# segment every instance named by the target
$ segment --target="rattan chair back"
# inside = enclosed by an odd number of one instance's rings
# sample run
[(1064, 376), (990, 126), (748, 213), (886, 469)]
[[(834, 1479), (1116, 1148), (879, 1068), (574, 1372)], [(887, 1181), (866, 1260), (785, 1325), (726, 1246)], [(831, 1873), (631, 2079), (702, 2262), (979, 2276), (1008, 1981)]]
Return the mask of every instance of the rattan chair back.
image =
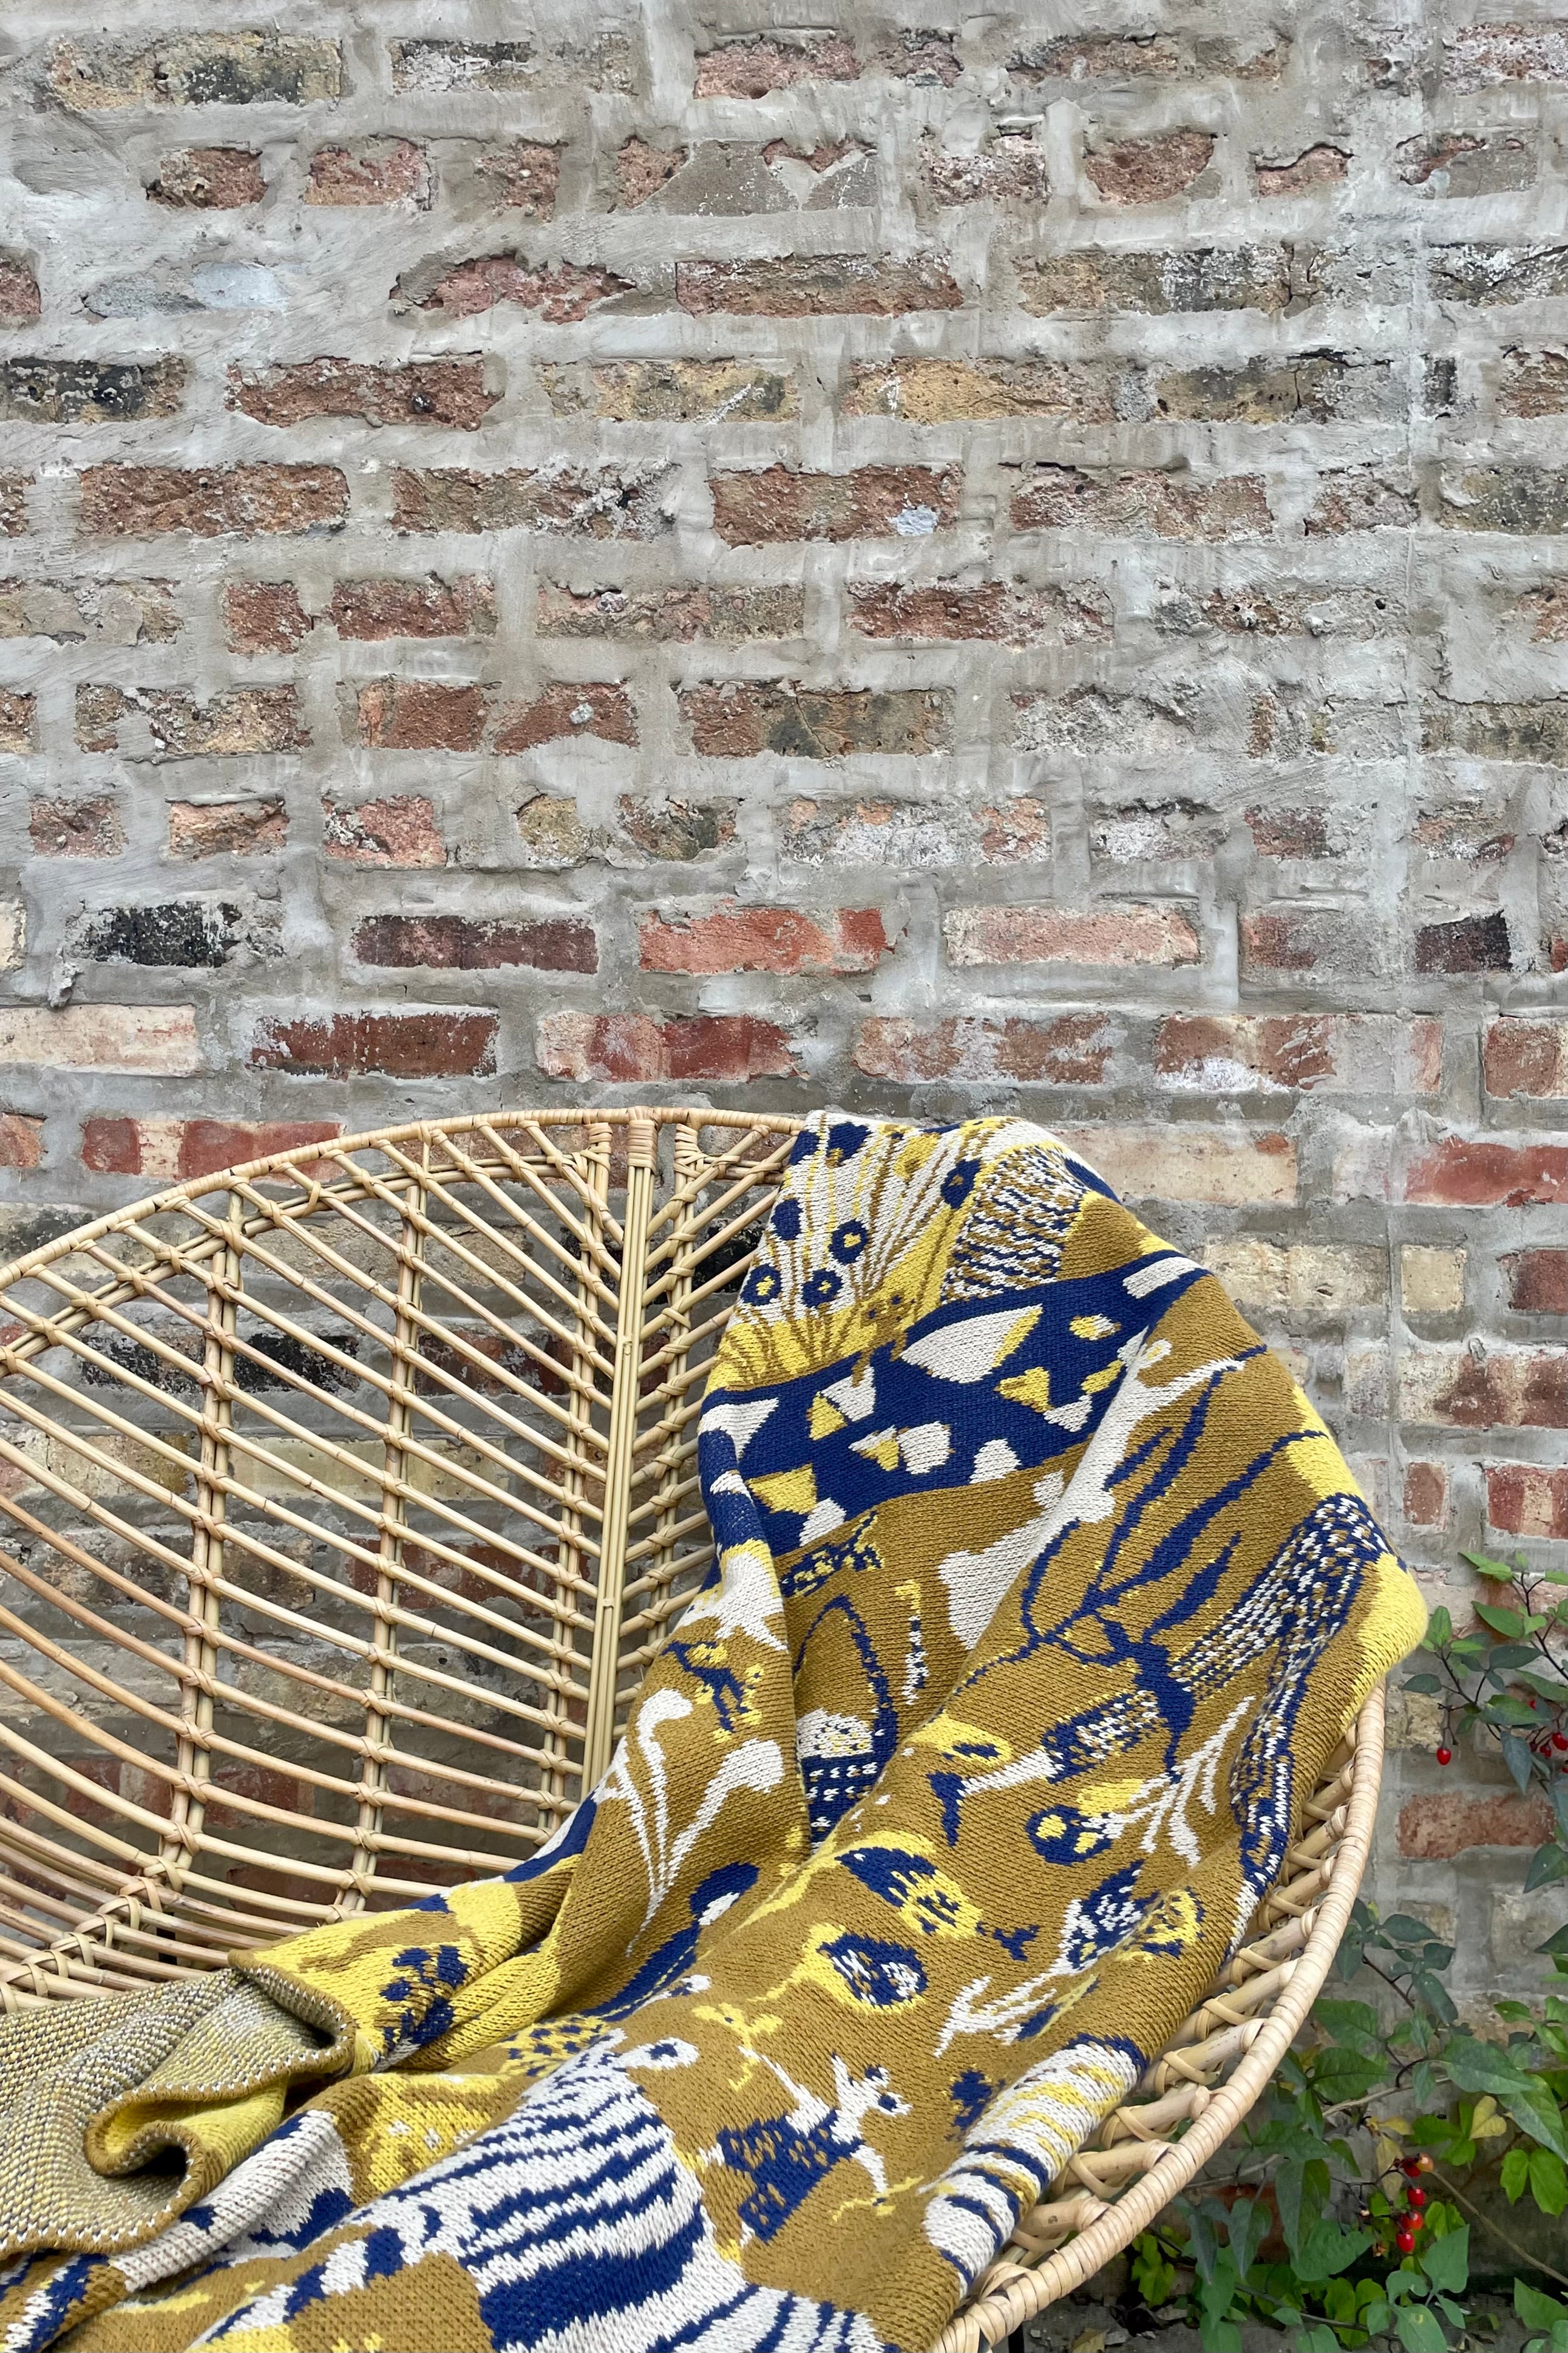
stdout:
[[(664, 1109), (507, 1113), (405, 1126), (205, 1176), (69, 1234), (0, 1274), (0, 2000), (8, 2009), (156, 1985), (326, 1918), (393, 1906), (519, 1861), (552, 1831), (602, 1771), (641, 1672), (712, 1557), (695, 1470), (700, 1389), (799, 1125), (787, 1116)], [(1335, 1947), (1364, 1858), (1381, 1760), (1380, 1703), (1320, 1790), (1250, 1941), (1131, 2099), (1073, 2163), (942, 2339), (947, 2353), (990, 2344), (1128, 2241), (1233, 2126), (1298, 2028)]]

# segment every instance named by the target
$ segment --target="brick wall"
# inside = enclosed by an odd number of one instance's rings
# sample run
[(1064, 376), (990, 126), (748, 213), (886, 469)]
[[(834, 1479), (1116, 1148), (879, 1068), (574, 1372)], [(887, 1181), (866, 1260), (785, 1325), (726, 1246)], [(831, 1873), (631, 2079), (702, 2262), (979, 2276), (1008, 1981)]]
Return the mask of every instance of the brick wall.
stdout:
[[(448, 6), (416, 33), (404, 7), (284, 5), (254, 30), (192, 31), (202, 12), (128, 6), (108, 36), (39, 4), (7, 16), (0, 569), (0, 1249), (18, 1251), (88, 1211), (260, 1149), (475, 1103), (647, 1096), (956, 1111), (1016, 1104), (1063, 1129), (1287, 1343), (1435, 1591), (1460, 1543), (1542, 1546), (1567, 1535), (1564, 1195), (1568, 1193), (1568, 248), (1562, 244), (1568, 27), (1352, 6), (991, 15), (816, 7), (815, 30), (769, 30), (763, 8)], [(1537, 1832), (1503, 1789), (1437, 1769), (1420, 1718), (1400, 1720), (1381, 1873), (1405, 1904), (1466, 1916), (1468, 1987), (1510, 1973), (1544, 1895), (1474, 1911)]]

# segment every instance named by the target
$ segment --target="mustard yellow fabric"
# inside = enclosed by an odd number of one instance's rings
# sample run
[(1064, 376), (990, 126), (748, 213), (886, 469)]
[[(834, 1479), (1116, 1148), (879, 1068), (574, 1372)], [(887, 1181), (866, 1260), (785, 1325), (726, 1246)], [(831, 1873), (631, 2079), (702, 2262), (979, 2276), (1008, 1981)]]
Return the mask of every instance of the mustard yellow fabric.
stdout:
[[(240, 1966), (205, 2001), (180, 1988), (116, 2013), (94, 2043), (79, 2016), (21, 2022), (13, 2071), (70, 2074), (69, 2151), (25, 2185), (0, 2155), (0, 2342), (12, 2353), (169, 2353), (202, 2342), (239, 2353), (700, 2348), (708, 2353), (922, 2353), (1024, 2210), (1138, 2078), (1241, 1936), (1327, 1755), (1373, 1683), (1419, 1639), (1424, 1610), (1310, 1405), (1203, 1270), (1166, 1246), (1044, 1131), (1001, 1118), (938, 1128), (825, 1116), (804, 1134), (719, 1356), (702, 1414), (700, 1472), (719, 1555), (713, 1575), (655, 1662), (605, 1778), (552, 1844), (511, 1875), (314, 1930)], [(83, 2192), (83, 2157), (105, 2183), (98, 2222)]]

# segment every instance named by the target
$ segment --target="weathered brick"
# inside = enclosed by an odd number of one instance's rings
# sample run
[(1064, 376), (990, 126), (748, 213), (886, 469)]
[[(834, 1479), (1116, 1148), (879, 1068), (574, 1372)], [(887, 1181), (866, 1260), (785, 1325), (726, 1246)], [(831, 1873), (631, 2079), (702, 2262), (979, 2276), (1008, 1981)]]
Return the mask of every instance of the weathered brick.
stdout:
[(361, 641), (379, 641), (393, 638), (487, 638), (494, 634), (498, 620), (494, 582), (487, 575), (459, 575), (449, 580), (433, 573), (418, 580), (389, 577), (337, 580), (333, 586), (326, 616), (341, 638)]
[(837, 759), (859, 754), (919, 754), (946, 750), (951, 744), (953, 698), (950, 690), (811, 689), (788, 680), (698, 684), (677, 696), (681, 718), (690, 731), (694, 752), (705, 757), (750, 757), (765, 751), (799, 758)]
[(666, 1018), (634, 1013), (603, 1015), (562, 1012), (542, 1015), (537, 1026), (536, 1059), (545, 1077), (595, 1082), (656, 1082), (742, 1084), (759, 1078), (797, 1076), (798, 1067), (786, 1033), (774, 1022), (747, 1013)]
[(1252, 839), (1254, 849), (1260, 858), (1328, 860), (1345, 855), (1347, 828), (1341, 813), (1319, 804), (1310, 807), (1293, 805), (1250, 807), (1244, 812), (1244, 821)]
[(242, 30), (172, 34), (140, 48), (122, 44), (60, 40), (52, 50), (48, 76), (53, 91), (66, 105), (80, 111), (102, 111), (153, 105), (301, 105), (339, 99), (342, 90), (341, 49), (335, 40), (269, 31)]
[(806, 911), (784, 907), (747, 905), (730, 899), (705, 914), (644, 914), (638, 922), (638, 958), (643, 970), (708, 976), (742, 971), (790, 974), (814, 972), (862, 973), (874, 970), (893, 947), (880, 913), (873, 909), (835, 910), (819, 917)]
[(89, 468), (79, 477), (82, 529), (96, 537), (140, 537), (178, 531), (204, 536), (313, 533), (340, 529), (347, 516), (348, 491), (343, 474), (332, 465), (259, 464), (206, 470), (112, 463)]
[(1333, 1090), (1436, 1093), (1442, 1080), (1442, 1024), (1436, 1019), (1408, 1020), (1396, 1016), (1285, 1013), (1277, 1015), (1182, 1015), (1164, 1018), (1156, 1033), (1153, 1071), (1170, 1086), (1212, 1095), (1234, 1092)]
[(544, 221), (552, 218), (558, 193), (563, 152), (558, 146), (523, 140), (479, 156), (475, 171), (494, 193), (492, 200), (504, 209), (522, 212), (524, 216)]
[(173, 802), (168, 810), (168, 849), (172, 858), (193, 859), (231, 855), (254, 856), (282, 849), (288, 839), (288, 815), (281, 800), (265, 798), (204, 803)]
[(500, 754), (520, 754), (552, 741), (594, 739), (624, 745), (635, 745), (639, 738), (636, 712), (625, 688), (615, 683), (557, 681), (529, 702), (507, 705), (499, 717), (493, 749)]
[(1040, 1021), (1011, 1017), (990, 1019), (959, 1015), (932, 1021), (897, 1017), (869, 1018), (862, 1023), (854, 1046), (854, 1066), (866, 1076), (902, 1084), (920, 1084), (941, 1079), (970, 1083), (1001, 1081), (1037, 1084), (1092, 1085), (1103, 1082), (1116, 1039), (1112, 1024), (1104, 1015), (1072, 1013)]
[(1379, 919), (1352, 911), (1307, 905), (1266, 909), (1243, 917), (1240, 926), (1241, 968), (1245, 977), (1268, 981), (1279, 976), (1309, 976), (1338, 980), (1352, 976), (1359, 980), (1388, 971), (1392, 958), (1384, 923)]
[(394, 90), (448, 91), (478, 89), (503, 93), (531, 89), (539, 76), (541, 62), (531, 41), (524, 39), (481, 43), (458, 39), (407, 37), (389, 43)]
[(12, 1112), (0, 1112), (0, 1166), (19, 1170), (35, 1169), (42, 1160), (44, 1122), (39, 1118)]
[(1397, 1821), (1397, 1843), (1401, 1855), (1422, 1861), (1450, 1861), (1479, 1848), (1496, 1846), (1519, 1849), (1538, 1847), (1552, 1836), (1552, 1812), (1545, 1799), (1494, 1791), (1478, 1797), (1456, 1791), (1427, 1792), (1410, 1798), (1401, 1808)]
[(1524, 702), (1460, 702), (1434, 698), (1424, 706), (1422, 715), (1422, 751), (1428, 753), (1453, 752), (1475, 758), (1563, 765), (1568, 760), (1568, 699)]
[(1508, 131), (1486, 134), (1452, 131), (1420, 134), (1401, 143), (1395, 152), (1397, 176), (1403, 182), (1437, 195), (1461, 198), (1516, 191), (1533, 185), (1538, 161), (1534, 140)]
[(250, 1068), (342, 1080), (374, 1073), (405, 1079), (489, 1076), (494, 1072), (498, 1018), (492, 1014), (447, 1007), (419, 1010), (272, 1018), (260, 1023), (251, 1039), (247, 1058)]
[(1568, 1250), (1534, 1248), (1504, 1254), (1500, 1261), (1504, 1279), (1507, 1306), (1517, 1313), (1568, 1314)]
[(1445, 33), (1443, 39), (1443, 78), (1449, 87), (1460, 91), (1471, 91), (1511, 81), (1568, 84), (1568, 23), (1538, 20), (1471, 24)]
[(26, 495), (32, 483), (31, 476), (13, 470), (2, 470), (0, 473), (0, 536), (13, 537), (25, 535), (28, 527)]
[[(204, 704), (193, 694), (176, 690), (83, 684), (76, 690), (76, 741), (88, 753), (119, 751), (160, 761), (286, 752), (309, 745), (310, 739), (293, 684), (234, 688), (215, 694)], [(144, 725), (147, 752), (140, 747)]]
[(422, 264), (398, 280), (394, 296), (424, 311), (441, 311), (458, 318), (476, 315), (504, 303), (538, 313), (546, 323), (558, 324), (579, 322), (605, 300), (632, 291), (630, 281), (603, 269), (567, 262), (533, 264), (518, 255), (498, 254), (471, 257), (444, 269), (429, 283), (429, 265)]
[(1112, 635), (1113, 615), (1109, 596), (1092, 581), (1036, 588), (1000, 580), (972, 586), (955, 580), (921, 585), (885, 582), (848, 583), (848, 619), (855, 632), (873, 639), (905, 638), (950, 642), (976, 640), (1015, 646), (1108, 639)]
[(232, 903), (201, 899), (100, 909), (70, 927), (70, 953), (85, 961), (127, 963), (151, 968), (220, 969), (246, 938), (241, 908)]
[(757, 260), (679, 262), (676, 272), (677, 299), (681, 310), (697, 316), (719, 312), (782, 317), (864, 313), (889, 317), (916, 311), (956, 310), (962, 305), (963, 295), (944, 261), (936, 257), (897, 262), (852, 254), (789, 256)]
[(713, 47), (697, 57), (693, 97), (759, 99), (774, 90), (809, 82), (846, 81), (857, 79), (860, 70), (851, 41), (837, 34), (805, 35), (793, 42), (762, 37), (738, 38)]
[(40, 291), (36, 275), (29, 262), (20, 254), (0, 251), (0, 322), (7, 326), (25, 327), (40, 317), (42, 307)]
[(794, 417), (799, 411), (794, 379), (781, 371), (736, 360), (643, 361), (592, 365), (586, 363), (544, 364), (540, 377), (553, 413), (560, 416), (588, 415), (616, 422), (738, 422)]
[(1496, 1529), (1520, 1537), (1553, 1539), (1568, 1538), (1568, 1469), (1517, 1462), (1486, 1464), (1487, 1523)]
[(1527, 1427), (1568, 1428), (1568, 1352), (1547, 1349), (1533, 1350), (1491, 1345), (1478, 1355), (1465, 1345), (1405, 1347), (1395, 1366), (1395, 1404), (1400, 1419), (1415, 1424), (1460, 1428)]
[(1497, 383), (1496, 404), (1500, 414), (1516, 417), (1538, 417), (1563, 413), (1568, 406), (1568, 353), (1559, 350), (1515, 347), (1503, 352)]
[(757, 472), (721, 474), (712, 480), (715, 532), (731, 545), (752, 545), (777, 541), (842, 540), (873, 536), (923, 537), (956, 521), (962, 480), (955, 472), (921, 467), (870, 467), (842, 474), (800, 473), (777, 465)]
[(1389, 419), (1404, 415), (1405, 388), (1392, 361), (1362, 359), (1331, 353), (1304, 353), (1283, 362), (1257, 358), (1237, 366), (1203, 366), (1182, 370), (1159, 370), (1149, 378), (1156, 413), (1176, 420), (1272, 425), (1294, 419), (1310, 423)]
[(1209, 803), (1186, 796), (1161, 795), (1122, 801), (1095, 798), (1089, 807), (1089, 844), (1092, 859), (1118, 865), (1207, 858), (1225, 842), (1227, 829), (1225, 817)]
[(796, 798), (784, 809), (780, 854), (788, 861), (814, 866), (890, 866), (940, 871), (961, 864), (973, 850), (973, 828), (966, 814), (941, 806), (879, 800), (821, 803), (811, 798)]
[(0, 753), (26, 754), (37, 748), (37, 721), (36, 698), (30, 693), (0, 689)]
[(955, 909), (943, 919), (943, 936), (950, 963), (958, 967), (982, 965), (1063, 963), (1108, 967), (1136, 966), (1173, 967), (1201, 962), (1201, 944), (1188, 915), (1176, 909), (1136, 905), (1095, 907), (1088, 910), (1002, 904)]
[(593, 973), (598, 970), (597, 941), (592, 923), (566, 918), (523, 921), (477, 920), (455, 915), (411, 915), (383, 914), (360, 923), (353, 934), (353, 954), (363, 965), (390, 968), (495, 969), (519, 965), (551, 971)]
[(1447, 471), (1439, 480), (1438, 526), (1457, 531), (1525, 534), (1559, 533), (1568, 528), (1568, 473), (1521, 465), (1472, 468), (1452, 477)]
[(1568, 1145), (1542, 1139), (1517, 1145), (1493, 1137), (1447, 1136), (1413, 1157), (1405, 1174), (1403, 1197), (1409, 1202), (1438, 1205), (1511, 1207), (1560, 1204), (1568, 1201)]
[(386, 677), (361, 686), (357, 692), (357, 734), (363, 744), (389, 749), (473, 751), (479, 747), (486, 727), (491, 690), (481, 685)]
[(643, 641), (740, 643), (787, 640), (802, 634), (805, 619), (804, 591), (789, 586), (670, 587), (640, 593), (611, 586), (578, 592), (542, 582), (538, 586), (534, 627), (540, 638), (599, 639), (628, 643)]
[(191, 1076), (202, 1067), (193, 1008), (185, 1005), (138, 1006), (95, 1003), (48, 1010), (37, 1007), (0, 1007), (0, 1065), (38, 1064), (51, 1071), (94, 1070), (172, 1076)]
[(1149, 469), (1094, 471), (1055, 465), (1037, 465), (1026, 470), (1010, 504), (1015, 531), (1073, 529), (1114, 536), (1151, 533), (1162, 538), (1220, 541), (1268, 535), (1273, 527), (1262, 476), (1237, 476), (1195, 485), (1187, 476)]
[(1381, 1305), (1388, 1291), (1386, 1253), (1381, 1247), (1314, 1243), (1281, 1245), (1249, 1237), (1210, 1240), (1205, 1251), (1205, 1262), (1240, 1305), (1283, 1315), (1340, 1314), (1361, 1307)]
[(1059, 1138), (1103, 1176), (1116, 1190), (1132, 1198), (1205, 1202), (1219, 1206), (1291, 1205), (1298, 1196), (1295, 1145), (1282, 1133), (1214, 1126), (1131, 1124), (1058, 1127)]
[(896, 417), (916, 424), (1016, 417), (1060, 416), (1086, 423), (1110, 423), (1121, 415), (1142, 413), (1138, 375), (1119, 362), (1039, 359), (967, 361), (945, 357), (905, 355), (891, 361), (856, 362), (850, 368), (841, 410), (847, 417)]
[(1304, 533), (1310, 538), (1382, 529), (1405, 529), (1418, 521), (1418, 506), (1414, 488), (1373, 467), (1359, 467), (1321, 475), (1317, 495), (1304, 521)]
[(1415, 966), (1417, 974), (1467, 974), (1511, 968), (1511, 948), (1506, 916), (1500, 910), (1491, 913), (1428, 923), (1417, 927), (1415, 944)]
[(945, 153), (929, 136), (921, 144), (920, 165), (921, 177), (937, 205), (948, 206), (981, 200), (998, 203), (1043, 204), (1049, 200), (1051, 185), (1044, 144), (1029, 136), (1000, 132), (978, 153)]
[(669, 149), (657, 148), (634, 136), (621, 146), (616, 160), (617, 209), (634, 209), (657, 194), (689, 161), (689, 151), (681, 145)]
[(1189, 747), (1194, 734), (1191, 719), (1173, 698), (1161, 702), (1135, 693), (1118, 693), (1086, 685), (1074, 688), (1067, 695), (1019, 694), (1013, 697), (1015, 714), (1014, 744), (1019, 750), (1063, 753), (1082, 756), (1107, 751), (1125, 756), (1145, 757), (1182, 752)]
[(376, 799), (346, 808), (334, 800), (323, 801), (323, 847), (328, 857), (363, 866), (428, 868), (445, 866), (447, 855), (430, 800), (425, 796), (412, 794)]
[(963, 71), (955, 34), (929, 28), (901, 27), (892, 40), (871, 56), (870, 69), (921, 86), (950, 88)]
[(1255, 187), (1259, 197), (1282, 198), (1310, 194), (1321, 188), (1339, 185), (1345, 180), (1350, 159), (1348, 152), (1330, 142), (1317, 142), (1289, 160), (1278, 163), (1255, 158), (1253, 167)]
[(227, 406), (268, 425), (287, 427), (314, 417), (350, 417), (374, 425), (421, 423), (466, 430), (477, 430), (500, 395), (485, 385), (485, 363), (480, 355), (378, 366), (335, 358), (320, 358), (291, 364), (247, 368), (233, 364), (228, 371)]
[(732, 846), (736, 837), (736, 805), (732, 802), (694, 802), (682, 799), (643, 801), (624, 795), (616, 804), (621, 832), (639, 857), (657, 862), (689, 862)]
[(155, 177), (145, 185), (148, 198), (174, 209), (234, 209), (262, 201), (267, 192), (259, 152), (239, 147), (195, 147), (167, 153), (161, 159)]
[(36, 797), (29, 807), (29, 836), (34, 851), (44, 856), (105, 858), (118, 856), (125, 848), (125, 839), (115, 801), (107, 796), (68, 800)]
[(222, 608), (226, 642), (231, 651), (247, 655), (294, 653), (313, 626), (292, 583), (238, 581), (229, 583), (223, 591)]
[(1447, 1314), (1459, 1312), (1465, 1306), (1466, 1250), (1406, 1244), (1400, 1251), (1400, 1303), (1410, 1314)]
[(184, 361), (174, 357), (143, 364), (76, 359), (19, 358), (0, 362), (0, 419), (22, 423), (78, 425), (126, 422), (176, 416), (182, 406), (187, 372)]
[(1427, 259), (1432, 290), (1439, 300), (1490, 306), (1560, 298), (1568, 291), (1568, 249), (1560, 244), (1512, 242), (1494, 245), (1468, 243), (1433, 248)]
[(339, 207), (389, 205), (403, 202), (424, 207), (432, 198), (431, 178), (426, 153), (415, 142), (403, 138), (376, 138), (357, 142), (353, 146), (330, 145), (317, 149), (310, 159), (303, 200), (308, 206)]
[(1284, 311), (1291, 298), (1289, 258), (1279, 247), (1242, 246), (1233, 248), (1202, 248), (1165, 253), (1092, 247), (1016, 263), (1020, 308), (1035, 315), (1049, 316), (1058, 312), (1130, 311), (1156, 314), (1255, 309), (1273, 316)]
[(1128, 139), (1088, 150), (1083, 160), (1083, 171), (1107, 202), (1122, 206), (1167, 202), (1187, 190), (1209, 165), (1216, 142), (1212, 134), (1191, 128), (1178, 128), (1160, 134)]
[(491, 531), (519, 529), (577, 537), (644, 540), (658, 537), (670, 527), (662, 501), (667, 470), (662, 467), (586, 470), (561, 465), (549, 468), (480, 474), (459, 469), (397, 470), (393, 477), (393, 528), (399, 533)]
[(1106, 34), (1063, 36), (1013, 51), (1007, 61), (1007, 74), (1028, 82), (1054, 79), (1078, 81), (1099, 79), (1172, 78), (1190, 70), (1190, 61), (1173, 38), (1164, 34)]
[(602, 831), (584, 822), (575, 801), (546, 793), (531, 794), (515, 811), (519, 837), (518, 861), (528, 870), (561, 871), (606, 856), (607, 844)]
[(1447, 1465), (1425, 1461), (1413, 1461), (1406, 1465), (1402, 1493), (1402, 1514), (1408, 1525), (1444, 1530), (1449, 1522), (1449, 1474)]

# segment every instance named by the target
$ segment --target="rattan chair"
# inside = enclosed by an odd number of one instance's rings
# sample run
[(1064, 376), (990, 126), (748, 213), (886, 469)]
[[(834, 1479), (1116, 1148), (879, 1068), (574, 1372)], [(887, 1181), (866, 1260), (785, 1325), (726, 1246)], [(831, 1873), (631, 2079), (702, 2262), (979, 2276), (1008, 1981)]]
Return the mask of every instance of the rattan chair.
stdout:
[[(626, 1699), (711, 1556), (694, 1467), (700, 1388), (798, 1124), (783, 1116), (667, 1109), (512, 1113), (405, 1126), (207, 1176), (68, 1234), (0, 1274), (0, 1996), (8, 2009), (157, 1984), (325, 1918), (389, 1905), (516, 1862), (552, 1831), (606, 1764)], [(1026, 2220), (940, 2341), (942, 2353), (994, 2345), (1128, 2244), (1236, 2127), (1300, 2028), (1337, 1946), (1365, 1860), (1383, 1759), (1381, 1693), (1308, 1803), (1299, 1839), (1245, 1946), (1140, 2085)]]

